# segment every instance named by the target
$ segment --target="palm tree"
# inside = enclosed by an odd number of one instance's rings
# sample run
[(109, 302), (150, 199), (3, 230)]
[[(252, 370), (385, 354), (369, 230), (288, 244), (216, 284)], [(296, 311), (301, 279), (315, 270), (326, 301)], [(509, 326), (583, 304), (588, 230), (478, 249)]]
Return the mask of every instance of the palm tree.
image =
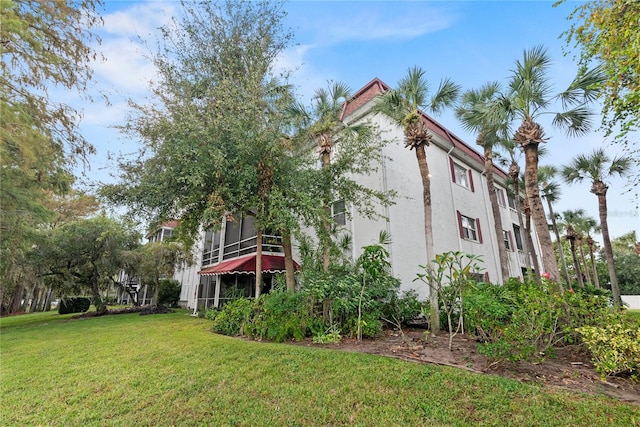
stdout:
[(477, 136), (476, 143), (483, 148), (484, 156), (484, 169), (487, 182), (487, 188), (492, 209), (497, 242), (501, 242), (498, 247), (501, 270), (501, 276), (502, 282), (509, 277), (508, 257), (505, 245), (501, 243), (504, 239), (500, 208), (495, 188), (494, 177), (493, 150), (499, 141), (498, 134), (500, 127), (504, 122), (496, 124), (489, 123), (484, 120), (484, 110), (489, 102), (496, 99), (500, 93), (500, 85), (496, 82), (491, 82), (486, 84), (479, 89), (466, 91), (462, 96), (461, 103), (456, 109), (456, 115), (465, 129), (476, 132)]
[(552, 222), (552, 227), (555, 235), (560, 259), (567, 285), (571, 287), (570, 278), (567, 267), (557, 222), (553, 207), (553, 202), (557, 201), (560, 195), (560, 185), (552, 179), (557, 175), (558, 171), (556, 166), (546, 165), (538, 167), (538, 177), (541, 189), (541, 196), (546, 199), (549, 212), (549, 217)]
[[(551, 279), (556, 282), (560, 282), (560, 274), (555, 256), (544, 209), (540, 197), (537, 172), (538, 166), (538, 146), (546, 141), (544, 131), (539, 122), (540, 116), (544, 114), (554, 114), (553, 125), (566, 131), (568, 135), (577, 136), (584, 135), (591, 127), (591, 113), (586, 104), (594, 100), (599, 92), (599, 83), (602, 79), (602, 73), (599, 68), (581, 73), (574, 79), (566, 90), (554, 95), (550, 83), (549, 69), (550, 59), (548, 52), (541, 45), (525, 51), (522, 61), (518, 60), (510, 78), (508, 96), (496, 103), (495, 111), (499, 111), (499, 118), (505, 114), (502, 110), (507, 109), (511, 117), (521, 123), (514, 134), (514, 140), (523, 148), (525, 159), (525, 185), (527, 197), (540, 244), (543, 264)], [(549, 110), (555, 100), (561, 100), (562, 112), (553, 112)]]
[[(429, 98), (429, 85), (425, 75), (425, 71), (416, 65), (415, 67), (409, 69), (407, 75), (399, 81), (398, 86), (395, 90), (388, 91), (378, 98), (374, 108), (375, 112), (383, 113), (403, 129), (405, 137), (405, 147), (415, 151), (422, 182), (423, 192), (424, 220), (424, 227), (427, 261), (434, 256), (430, 176), (425, 148), (430, 144), (431, 135), (428, 131), (421, 109), (436, 114), (441, 112), (445, 107), (452, 106), (458, 97), (461, 89), (459, 85), (455, 84), (449, 79), (443, 79), (433, 96)], [(432, 291), (430, 295), (431, 311), (431, 327), (433, 332), (437, 332), (439, 328), (439, 321), (437, 295)]]
[(592, 184), (590, 191), (598, 197), (600, 224), (602, 232), (603, 241), (610, 279), (614, 302), (617, 307), (621, 307), (622, 303), (619, 286), (615, 270), (613, 255), (607, 220), (607, 207), (606, 194), (609, 187), (604, 180), (616, 175), (623, 176), (630, 170), (632, 163), (631, 159), (627, 157), (618, 157), (611, 159), (603, 149), (595, 149), (591, 155), (578, 155), (567, 165), (563, 166), (562, 173), (564, 180), (569, 184), (581, 181), (586, 178), (590, 179)]
[[(317, 89), (311, 100), (311, 111), (296, 103), (290, 110), (293, 114), (303, 118), (303, 122), (306, 126), (305, 132), (310, 139), (318, 142), (322, 167), (327, 169), (331, 162), (331, 155), (339, 133), (346, 131), (358, 133), (364, 129), (364, 125), (348, 125), (341, 120), (344, 104), (351, 96), (351, 90), (348, 85), (341, 82), (330, 82), (329, 87)], [(331, 225), (329, 220), (331, 207), (331, 189), (327, 186), (322, 202), (325, 210), (325, 217), (323, 226), (324, 234), (321, 238), (323, 249), (323, 267), (325, 272), (329, 271), (330, 257), (330, 237)]]
[[(523, 247), (525, 268), (528, 272), (527, 275), (530, 275), (532, 270), (537, 284), (541, 281), (538, 265), (537, 255), (534, 248), (529, 227), (524, 224), (523, 217), (526, 211), (522, 205), (520, 181), (521, 182), (520, 166), (517, 158), (516, 151), (517, 145), (512, 139), (504, 138), (500, 140), (500, 147), (509, 154), (509, 160), (503, 159), (503, 166), (508, 165), (508, 171), (509, 179), (507, 183), (508, 188), (513, 194), (516, 212), (518, 219), (518, 224), (520, 228)], [(527, 215), (527, 223), (531, 216)]]
[(584, 287), (583, 271), (577, 255), (576, 241), (578, 238), (580, 228), (586, 214), (583, 209), (577, 209), (575, 210), (567, 210), (562, 212), (559, 227), (565, 231), (565, 238), (569, 241), (577, 282), (580, 287)]

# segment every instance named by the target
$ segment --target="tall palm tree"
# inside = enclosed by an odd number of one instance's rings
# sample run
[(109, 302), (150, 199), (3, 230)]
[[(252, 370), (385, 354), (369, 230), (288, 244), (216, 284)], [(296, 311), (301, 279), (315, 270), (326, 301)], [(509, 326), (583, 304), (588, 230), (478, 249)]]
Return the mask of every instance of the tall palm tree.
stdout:
[(589, 155), (578, 155), (567, 165), (563, 166), (562, 173), (564, 180), (569, 184), (581, 181), (586, 178), (590, 179), (592, 184), (590, 191), (598, 197), (600, 224), (602, 232), (603, 244), (605, 251), (614, 303), (618, 307), (622, 306), (619, 286), (615, 270), (613, 255), (607, 220), (608, 213), (607, 208), (606, 194), (609, 186), (603, 181), (616, 175), (623, 176), (630, 171), (632, 163), (631, 159), (627, 157), (618, 157), (611, 159), (603, 149), (596, 149)]
[[(348, 125), (341, 120), (344, 103), (348, 101), (352, 94), (350, 87), (342, 82), (330, 82), (327, 88), (320, 88), (316, 90), (311, 100), (311, 107), (309, 111), (299, 104), (294, 104), (290, 110), (293, 114), (303, 118), (302, 122), (306, 125), (305, 131), (311, 140), (317, 141), (319, 148), (318, 152), (320, 156), (322, 167), (327, 169), (331, 162), (331, 157), (338, 135), (342, 132), (346, 131), (358, 133), (363, 129), (363, 125)], [(321, 237), (321, 244), (323, 248), (323, 267), (325, 272), (329, 271), (330, 257), (330, 237), (331, 226), (330, 222), (331, 198), (331, 189), (327, 186), (322, 202), (325, 210), (325, 217), (323, 227), (325, 233)]]
[(565, 231), (565, 238), (569, 241), (577, 282), (580, 287), (584, 287), (584, 281), (583, 276), (584, 272), (577, 254), (577, 250), (576, 241), (580, 232), (584, 218), (587, 215), (583, 209), (576, 209), (574, 210), (567, 210), (562, 212), (560, 219), (559, 227)]
[(509, 154), (509, 159), (503, 159), (502, 166), (508, 166), (508, 171), (509, 179), (507, 183), (508, 188), (513, 194), (516, 212), (520, 229), (524, 255), (524, 263), (527, 271), (530, 276), (532, 269), (537, 284), (541, 281), (537, 257), (532, 240), (529, 226), (525, 225), (523, 218), (525, 215), (525, 210), (522, 205), (521, 192), (521, 181), (520, 166), (518, 162), (516, 151), (517, 145), (512, 139), (506, 138), (500, 139), (500, 147)]
[(566, 281), (568, 287), (571, 287), (571, 282), (567, 267), (557, 222), (555, 213), (553, 209), (553, 203), (558, 200), (560, 193), (560, 187), (558, 183), (552, 179), (559, 173), (555, 166), (547, 165), (538, 167), (538, 175), (541, 191), (541, 196), (546, 199), (549, 212), (549, 217), (552, 222), (552, 227), (555, 235), (560, 259)]
[[(537, 171), (538, 167), (538, 146), (546, 141), (543, 128), (539, 122), (540, 116), (547, 114), (554, 114), (553, 126), (565, 130), (568, 135), (575, 136), (584, 135), (591, 127), (591, 111), (585, 106), (599, 95), (599, 84), (602, 80), (602, 71), (598, 68), (580, 73), (563, 92), (554, 94), (550, 82), (549, 68), (551, 60), (547, 50), (540, 45), (524, 52), (523, 59), (517, 60), (509, 81), (509, 91), (508, 96), (496, 104), (495, 112), (506, 108), (512, 118), (521, 124), (514, 134), (514, 140), (523, 148), (525, 159), (525, 185), (527, 197), (540, 244), (543, 264), (552, 281), (560, 282), (560, 275), (539, 190)], [(561, 101), (562, 111), (554, 112), (549, 110), (557, 100)]]
[[(431, 136), (425, 123), (425, 119), (421, 110), (436, 114), (440, 113), (445, 108), (453, 105), (460, 93), (461, 87), (447, 78), (441, 81), (435, 93), (429, 98), (429, 85), (425, 75), (425, 71), (416, 65), (409, 69), (407, 75), (400, 80), (396, 89), (387, 92), (378, 98), (374, 108), (375, 112), (383, 113), (403, 129), (405, 138), (405, 147), (415, 151), (421, 177), (423, 190), (424, 222), (424, 229), (427, 261), (435, 256), (434, 251), (430, 179), (430, 175), (427, 161), (426, 148), (430, 144)], [(439, 320), (437, 294), (430, 292), (431, 314), (430, 324), (433, 332), (439, 331)]]
[(509, 277), (508, 258), (506, 247), (502, 242), (504, 241), (502, 220), (494, 180), (493, 150), (499, 140), (499, 133), (504, 122), (495, 124), (487, 122), (483, 111), (489, 102), (494, 100), (500, 95), (500, 86), (498, 82), (491, 82), (484, 85), (479, 89), (466, 91), (462, 96), (461, 102), (456, 109), (456, 115), (465, 129), (478, 133), (476, 143), (483, 148), (484, 158), (484, 169), (487, 182), (487, 188), (492, 209), (497, 242), (499, 242), (498, 248), (501, 271), (501, 281), (505, 280)]

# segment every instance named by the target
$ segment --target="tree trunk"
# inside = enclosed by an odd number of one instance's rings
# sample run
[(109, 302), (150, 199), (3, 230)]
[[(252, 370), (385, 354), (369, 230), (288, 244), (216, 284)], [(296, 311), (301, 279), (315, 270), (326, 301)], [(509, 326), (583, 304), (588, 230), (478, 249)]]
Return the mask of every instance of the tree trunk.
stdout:
[(600, 288), (599, 279), (597, 273), (596, 265), (594, 255), (594, 243), (593, 239), (589, 236), (587, 238), (587, 244), (589, 248), (591, 264), (592, 266), (592, 271), (594, 282), (593, 281), (594, 285), (598, 290)]
[(558, 251), (566, 281), (567, 285), (570, 290), (571, 286), (571, 282), (563, 251), (562, 244), (559, 232), (555, 215), (552, 205), (551, 201), (547, 198), (547, 202), (549, 209), (549, 215), (551, 219), (553, 228), (557, 243)]
[(263, 232), (261, 227), (257, 227), (257, 234), (256, 259), (255, 280), (256, 278), (255, 287), (255, 298), (257, 299), (261, 296), (262, 280), (262, 236)]
[(282, 246), (283, 246), (285, 269), (286, 289), (290, 292), (295, 292), (295, 283), (294, 266), (292, 252), (292, 248), (291, 237), (288, 232), (283, 232), (282, 235), (283, 241)]
[(549, 229), (544, 210), (539, 194), (538, 175), (538, 143), (531, 140), (528, 144), (524, 145), (525, 161), (525, 186), (531, 212), (541, 249), (542, 260), (545, 270), (549, 275), (550, 280), (556, 283), (560, 283), (560, 276), (556, 258), (553, 249), (553, 245), (550, 236)]
[(104, 303), (101, 297), (97, 277), (91, 277), (91, 287), (93, 295), (93, 302), (95, 307), (98, 314), (103, 314), (107, 312), (107, 307)]
[(12, 298), (9, 310), (9, 313), (17, 313), (21, 311), (22, 307), (23, 300), (24, 294), (24, 287), (22, 284), (18, 283), (14, 289)]
[(593, 284), (592, 280), (591, 279), (588, 267), (584, 250), (584, 244), (582, 238), (578, 237), (578, 242), (581, 260), (582, 262), (583, 271), (585, 276), (586, 282), (587, 283)]
[[(424, 221), (424, 227), (426, 250), (426, 261), (427, 265), (434, 257), (434, 248), (433, 231), (432, 216), (431, 195), (429, 170), (426, 155), (426, 151), (424, 145), (418, 145), (415, 148), (419, 169), (422, 181), (423, 191)], [(432, 333), (436, 333), (440, 331), (439, 309), (437, 293), (430, 289), (430, 325)]]
[(584, 287), (584, 286), (580, 264), (578, 260), (577, 255), (575, 244), (575, 237), (569, 238), (568, 236), (568, 240), (570, 241), (570, 245), (574, 266), (574, 270), (575, 268), (578, 284), (580, 287)]
[(509, 175), (513, 181), (514, 197), (517, 215), (521, 233), (521, 242), (522, 242), (525, 261), (525, 267), (529, 273), (531, 270), (531, 251), (533, 248), (529, 246), (528, 240), (525, 235), (526, 231), (526, 228), (523, 221), (523, 209), (520, 200), (520, 182), (519, 178), (520, 172), (520, 166), (513, 160), (509, 169)]
[(502, 283), (509, 277), (508, 256), (506, 248), (504, 244), (504, 229), (502, 223), (501, 214), (495, 187), (493, 171), (492, 151), (490, 146), (485, 146), (484, 151), (484, 165), (489, 197), (492, 209), (492, 213), (494, 218), (494, 226), (498, 245), (499, 259), (501, 270), (501, 278), (499, 282)]
[[(606, 192), (608, 188), (606, 185), (602, 184), (597, 191), (591, 190), (598, 196), (600, 223), (607, 264), (609, 273), (614, 305), (619, 308), (622, 307), (622, 303), (620, 290), (615, 269), (613, 254), (609, 233), (607, 219), (608, 215), (606, 197)], [(595, 188), (597, 183), (593, 183)]]
[(526, 224), (524, 230), (524, 237), (527, 242), (527, 244), (530, 249), (530, 253), (534, 275), (536, 281), (540, 286), (541, 280), (540, 265), (533, 241), (531, 231), (531, 212), (528, 206), (528, 199), (525, 202), (524, 214), (525, 212)]

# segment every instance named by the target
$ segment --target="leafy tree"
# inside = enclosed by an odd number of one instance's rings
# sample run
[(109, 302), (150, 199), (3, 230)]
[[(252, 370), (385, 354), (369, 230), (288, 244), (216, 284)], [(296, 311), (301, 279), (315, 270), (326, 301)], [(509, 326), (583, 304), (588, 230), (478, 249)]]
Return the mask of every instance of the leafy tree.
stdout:
[(53, 214), (47, 207), (46, 201), (50, 192), (59, 194), (69, 189), (72, 179), (68, 171), (70, 162), (94, 150), (77, 131), (80, 113), (69, 106), (55, 101), (48, 91), (56, 87), (76, 91), (83, 97), (92, 76), (91, 61), (96, 57), (90, 43), (96, 39), (91, 32), (101, 21), (95, 13), (96, 6), (101, 4), (100, 0), (61, 1), (5, 0), (0, 3), (0, 43), (2, 54), (0, 66), (0, 180), (2, 187), (0, 194), (0, 227), (2, 234), (0, 241), (0, 292), (3, 300), (15, 290), (20, 294), (21, 285), (16, 283), (27, 253), (32, 244), (36, 227), (51, 220)]
[[(497, 242), (503, 242), (503, 228), (499, 204), (495, 188), (494, 177), (493, 150), (498, 144), (500, 128), (504, 123), (493, 124), (487, 122), (483, 110), (488, 102), (492, 101), (500, 95), (500, 86), (498, 82), (492, 82), (486, 84), (479, 89), (466, 91), (463, 95), (460, 104), (456, 109), (456, 115), (466, 129), (477, 132), (476, 143), (483, 148), (484, 158), (484, 167), (487, 184), (487, 189), (492, 209)], [(501, 282), (509, 278), (508, 257), (505, 245), (500, 243), (498, 248), (501, 270)]]
[[(291, 34), (283, 29), (284, 11), (279, 3), (230, 2), (183, 2), (182, 18), (163, 29), (163, 40), (153, 58), (159, 73), (159, 82), (152, 87), (155, 103), (135, 106), (137, 113), (123, 130), (143, 140), (145, 147), (138, 159), (121, 161), (122, 179), (120, 184), (106, 186), (101, 192), (111, 201), (127, 205), (134, 214), (143, 210), (151, 223), (180, 217), (179, 229), (190, 239), (202, 228), (218, 228), (222, 218), (234, 213), (255, 215), (259, 235), (268, 225), (269, 210), (266, 205), (272, 188), (281, 181), (285, 162), (296, 158), (289, 156), (283, 133), (286, 119), (278, 103), (286, 86), (274, 82), (272, 69), (276, 58), (290, 42)], [(261, 270), (257, 256), (256, 281), (259, 287)]]
[[(418, 66), (409, 69), (406, 76), (399, 81), (397, 88), (382, 95), (375, 105), (374, 111), (387, 115), (394, 122), (403, 129), (405, 137), (405, 147), (415, 150), (423, 188), (424, 224), (426, 259), (429, 260), (434, 254), (430, 177), (426, 152), (431, 140), (431, 135), (428, 131), (421, 108), (431, 113), (439, 113), (445, 108), (453, 105), (460, 92), (460, 86), (454, 83), (449, 79), (443, 79), (435, 92), (429, 97), (429, 85), (425, 75), (425, 71)], [(434, 332), (439, 331), (439, 319), (437, 297), (432, 291), (430, 299), (431, 305), (431, 327)]]
[(179, 242), (163, 241), (148, 243), (137, 248), (140, 254), (137, 272), (140, 276), (144, 284), (152, 284), (154, 291), (153, 301), (156, 306), (160, 305), (159, 293), (161, 289), (161, 280), (171, 278), (175, 272), (176, 268), (184, 263), (190, 263), (191, 258), (189, 254), (183, 249), (183, 245)]
[[(618, 125), (621, 132), (618, 136), (630, 155), (637, 153), (640, 148), (637, 143), (637, 138), (626, 138), (627, 133), (640, 129), (640, 63), (639, 59), (640, 45), (640, 34), (637, 29), (640, 18), (640, 2), (625, 0), (591, 0), (577, 4), (567, 18), (572, 22), (571, 27), (563, 33), (568, 47), (576, 47), (580, 49), (579, 60), (581, 65), (585, 67), (594, 62), (601, 64), (606, 77), (603, 84), (604, 111), (604, 125), (611, 133)], [(640, 174), (635, 174), (635, 182), (640, 178)]]
[(132, 249), (139, 244), (140, 234), (128, 226), (103, 215), (88, 219), (81, 219), (67, 223), (54, 229), (46, 231), (41, 245), (33, 249), (33, 257), (39, 261), (43, 267), (42, 275), (55, 277), (64, 283), (69, 283), (90, 292), (93, 297), (93, 302), (98, 313), (104, 313), (107, 309), (101, 297), (101, 288), (112, 280), (113, 276), (117, 275), (124, 265), (122, 257), (124, 251)]
[(612, 246), (617, 277), (619, 281), (620, 290), (621, 294), (632, 295), (640, 295), (640, 252), (636, 250), (640, 242), (638, 242), (636, 232), (632, 231), (611, 241)]
[(631, 166), (631, 159), (626, 157), (619, 157), (612, 159), (607, 155), (603, 149), (596, 149), (589, 155), (578, 155), (568, 164), (562, 167), (562, 175), (567, 183), (580, 182), (585, 179), (590, 179), (592, 184), (591, 192), (597, 196), (598, 200), (601, 231), (602, 229), (603, 244), (606, 256), (614, 302), (617, 306), (621, 306), (620, 291), (616, 274), (612, 247), (608, 227), (607, 217), (608, 213), (607, 207), (606, 194), (609, 187), (604, 181), (616, 175), (623, 176), (628, 172)]
[[(517, 60), (509, 81), (509, 90), (507, 96), (495, 103), (489, 114), (493, 122), (504, 117), (505, 111), (520, 125), (512, 137), (524, 151), (525, 161), (525, 184), (527, 199), (540, 244), (543, 264), (553, 282), (560, 283), (559, 267), (556, 260), (543, 206), (540, 197), (538, 178), (538, 146), (546, 141), (544, 130), (539, 121), (541, 114), (553, 114), (553, 125), (571, 135), (578, 136), (586, 134), (591, 126), (591, 112), (586, 106), (599, 94), (598, 85), (602, 78), (601, 72), (598, 68), (578, 74), (564, 91), (554, 94), (550, 81), (549, 69), (550, 59), (548, 52), (540, 45), (524, 52), (522, 60)], [(554, 101), (561, 101), (561, 111), (555, 112), (550, 110)]]

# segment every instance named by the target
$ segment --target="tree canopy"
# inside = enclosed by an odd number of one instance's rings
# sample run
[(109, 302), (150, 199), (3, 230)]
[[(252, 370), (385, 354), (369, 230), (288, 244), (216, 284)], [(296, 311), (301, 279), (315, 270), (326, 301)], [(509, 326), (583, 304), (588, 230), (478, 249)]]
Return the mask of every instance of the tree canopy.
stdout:
[(74, 90), (83, 97), (93, 72), (90, 62), (97, 56), (90, 44), (97, 39), (90, 31), (101, 22), (95, 11), (101, 0), (62, 1), (6, 0), (0, 3), (0, 44), (2, 56), (0, 68), (0, 180), (2, 187), (0, 194), (0, 227), (2, 231), (0, 242), (0, 274), (4, 280), (2, 286), (10, 286), (13, 267), (17, 266), (32, 243), (31, 237), (36, 226), (50, 221), (53, 216), (48, 203), (52, 195), (67, 192), (74, 181), (68, 167), (75, 160), (81, 159), (94, 149), (77, 130), (81, 112), (64, 103), (55, 101), (49, 92), (56, 88)]
[[(579, 64), (585, 68), (594, 62), (600, 64), (606, 76), (602, 92), (604, 104), (603, 115), (603, 125), (611, 134), (619, 129), (617, 137), (630, 156), (640, 159), (640, 148), (637, 137), (627, 137), (629, 133), (640, 131), (640, 32), (637, 27), (640, 20), (640, 2), (627, 0), (592, 0), (577, 4), (567, 19), (573, 23), (564, 34), (568, 47), (576, 47), (580, 49)], [(640, 181), (640, 174), (636, 173), (634, 183)]]

